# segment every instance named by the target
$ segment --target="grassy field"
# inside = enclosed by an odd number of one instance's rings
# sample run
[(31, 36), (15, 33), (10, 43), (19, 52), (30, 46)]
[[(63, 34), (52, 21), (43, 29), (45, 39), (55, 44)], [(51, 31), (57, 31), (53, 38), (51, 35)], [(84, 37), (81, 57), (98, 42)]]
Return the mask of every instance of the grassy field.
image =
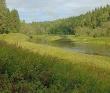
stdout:
[[(89, 37), (75, 37), (75, 35), (61, 35), (62, 36), (64, 36), (73, 41), (80, 42), (88, 43), (95, 44), (109, 44), (110, 46), (110, 37), (95, 37), (97, 38)], [(44, 39), (50, 41), (56, 40), (62, 38), (60, 36), (60, 35), (33, 35), (33, 37), (32, 35), (33, 39)]]
[(71, 40), (79, 42), (82, 42), (96, 44), (109, 44), (110, 46), (110, 37), (95, 37), (97, 38), (89, 37), (76, 37), (73, 35), (67, 35), (67, 39), (68, 38)]
[[(0, 35), (0, 40), (4, 40), (9, 43), (7, 44), (0, 41), (0, 60), (1, 66), (0, 64), (1, 70), (0, 68), (1, 73), (0, 74), (2, 78), (0, 78), (0, 87), (1, 85), (0, 91), (7, 93), (14, 92), (12, 93), (19, 92), (31, 92), (36, 93), (34, 92), (41, 93), (60, 93), (58, 92), (65, 93), (109, 93), (110, 91), (110, 58), (108, 57), (90, 55), (79, 53), (74, 52), (56, 48), (55, 47), (47, 46), (40, 45), (29, 42), (26, 40), (30, 38), (29, 37), (22, 34), (16, 33), (12, 34), (4, 34)], [(10, 44), (15, 44), (13, 45), (8, 45)]]
[(32, 38), (35, 39), (44, 39), (49, 41), (53, 41), (59, 39), (60, 39), (60, 35), (51, 35), (45, 34), (43, 35), (32, 35), (32, 36), (31, 40)]

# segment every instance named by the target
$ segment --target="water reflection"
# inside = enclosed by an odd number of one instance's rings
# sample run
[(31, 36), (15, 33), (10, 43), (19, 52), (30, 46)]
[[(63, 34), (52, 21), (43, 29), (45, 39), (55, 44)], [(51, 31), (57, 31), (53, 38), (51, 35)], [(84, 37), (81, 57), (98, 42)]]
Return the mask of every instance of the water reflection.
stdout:
[(85, 53), (89, 54), (102, 55), (106, 55), (110, 56), (110, 45), (106, 45), (102, 44), (103, 45), (90, 44), (78, 42), (74, 42), (69, 40), (64, 40), (61, 39), (51, 42), (51, 45), (54, 46), (59, 47), (64, 49), (73, 50), (73, 51)]
[(65, 37), (62, 37), (61, 39), (49, 42), (44, 40), (45, 39), (38, 39), (37, 38), (36, 43), (45, 45), (52, 46), (64, 49), (68, 50), (77, 51), (75, 52), (80, 52), (88, 54), (101, 55), (110, 56), (110, 45), (106, 45), (102, 44), (102, 45), (91, 44), (78, 42), (74, 42), (70, 40)]

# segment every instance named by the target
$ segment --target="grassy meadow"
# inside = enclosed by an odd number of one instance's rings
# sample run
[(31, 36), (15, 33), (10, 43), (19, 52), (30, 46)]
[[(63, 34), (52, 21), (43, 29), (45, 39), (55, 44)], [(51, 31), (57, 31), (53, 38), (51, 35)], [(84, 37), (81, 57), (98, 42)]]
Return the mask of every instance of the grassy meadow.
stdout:
[(90, 37), (76, 37), (72, 35), (66, 35), (67, 37), (68, 38), (73, 41), (83, 42), (87, 43), (96, 44), (109, 44), (110, 46), (110, 37), (94, 37), (96, 38)]
[(110, 37), (94, 37), (96, 38), (90, 37), (77, 37), (74, 35), (49, 35), (46, 34), (42, 35), (32, 35), (32, 38), (31, 38), (33, 41), (37, 39), (44, 39), (48, 41), (52, 41), (57, 40), (61, 38), (60, 36), (62, 36), (66, 37), (71, 40), (73, 41), (80, 42), (88, 43), (95, 44), (106, 44), (110, 45)]
[(44, 39), (49, 41), (53, 41), (59, 39), (60, 39), (60, 35), (52, 35), (44, 34), (42, 35), (32, 35), (32, 38), (35, 39)]
[[(37, 93), (87, 93), (109, 93), (110, 91), (110, 58), (105, 56), (90, 55), (81, 53), (77, 53), (72, 51), (67, 50), (59, 49), (55, 47), (39, 45), (39, 44), (32, 43), (27, 41), (30, 37), (23, 34), (15, 33), (12, 33), (8, 34), (0, 34), (0, 92), (5, 93)], [(54, 39), (58, 39), (60, 37), (55, 35)], [(48, 41), (52, 39), (52, 37), (47, 37)]]

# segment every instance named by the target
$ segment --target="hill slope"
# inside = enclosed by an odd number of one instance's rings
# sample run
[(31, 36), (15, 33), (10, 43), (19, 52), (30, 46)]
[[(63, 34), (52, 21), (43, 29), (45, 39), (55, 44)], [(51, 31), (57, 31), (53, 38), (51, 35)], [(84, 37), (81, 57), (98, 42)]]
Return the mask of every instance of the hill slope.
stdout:
[[(0, 40), (0, 92), (7, 92), (11, 93), (20, 92), (32, 92), (33, 90), (33, 93), (39, 92), (48, 93), (50, 92), (55, 93), (77, 93), (77, 92), (81, 93), (85, 92), (90, 93), (98, 92), (103, 93), (109, 93), (110, 91), (110, 87), (109, 89), (110, 83), (109, 79), (110, 77), (110, 58), (106, 57), (89, 55), (63, 50), (52, 47), (45, 46), (39, 45), (25, 41), (29, 38), (27, 36), (20, 34), (2, 34), (4, 35), (0, 35), (0, 39), (5, 40), (9, 43), (15, 43), (14, 45), (8, 44)], [(36, 53), (29, 52), (32, 51)], [(24, 48), (26, 49), (21, 49)], [(52, 51), (47, 51), (50, 50)]]
[[(86, 36), (99, 37), (103, 36), (107, 37), (110, 36), (110, 5), (106, 5), (106, 7), (101, 7), (97, 9), (96, 7), (91, 13), (90, 11), (85, 14), (83, 14), (79, 16), (73, 17), (62, 19), (57, 20), (48, 22), (33, 22), (28, 24), (24, 24), (24, 26), (23, 27), (27, 25), (28, 28), (30, 28), (29, 33), (28, 31), (21, 27), (22, 32), (25, 32), (28, 34), (42, 34), (46, 33), (51, 34), (75, 34), (77, 36)], [(24, 29), (24, 31), (22, 30)], [(23, 26), (23, 23), (22, 24)]]

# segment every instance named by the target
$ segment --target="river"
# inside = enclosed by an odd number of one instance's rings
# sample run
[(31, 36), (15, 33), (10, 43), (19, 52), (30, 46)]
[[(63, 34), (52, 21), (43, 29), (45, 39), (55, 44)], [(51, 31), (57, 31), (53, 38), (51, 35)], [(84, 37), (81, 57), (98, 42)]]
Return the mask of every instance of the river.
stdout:
[(61, 39), (53, 41), (46, 41), (43, 39), (37, 39), (36, 42), (37, 44), (41, 44), (44, 45), (57, 47), (62, 49), (69, 50), (82, 53), (90, 54), (95, 55), (110, 56), (110, 45), (104, 44), (93, 44), (78, 42), (72, 41), (66, 38), (67, 37), (62, 37)]

